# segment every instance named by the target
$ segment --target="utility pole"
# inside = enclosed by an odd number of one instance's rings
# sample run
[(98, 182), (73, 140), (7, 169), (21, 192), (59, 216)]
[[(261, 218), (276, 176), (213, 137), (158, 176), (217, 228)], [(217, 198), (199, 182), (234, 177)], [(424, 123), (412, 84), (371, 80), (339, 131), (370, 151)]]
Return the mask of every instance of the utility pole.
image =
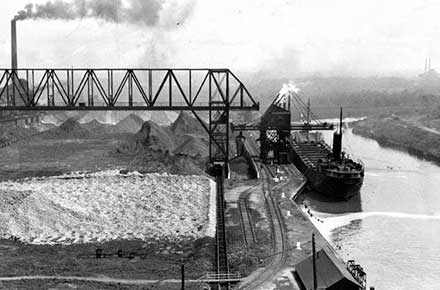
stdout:
[[(307, 121), (306, 125), (309, 126), (310, 124), (310, 99), (308, 99), (307, 110)], [(309, 141), (309, 136), (310, 130), (305, 131), (307, 132), (307, 138)]]
[(341, 106), (340, 111), (339, 130), (339, 134), (342, 135), (342, 131), (343, 119), (343, 110)]
[(316, 257), (315, 240), (315, 235), (313, 232), (312, 237), (312, 251), (313, 269), (313, 289), (316, 290), (317, 290), (317, 278), (316, 261)]
[(310, 121), (310, 99), (308, 99), (307, 110), (307, 125), (309, 125)]
[(181, 290), (184, 290), (185, 288), (184, 282), (185, 282), (184, 268), (184, 264), (182, 261), (181, 268)]

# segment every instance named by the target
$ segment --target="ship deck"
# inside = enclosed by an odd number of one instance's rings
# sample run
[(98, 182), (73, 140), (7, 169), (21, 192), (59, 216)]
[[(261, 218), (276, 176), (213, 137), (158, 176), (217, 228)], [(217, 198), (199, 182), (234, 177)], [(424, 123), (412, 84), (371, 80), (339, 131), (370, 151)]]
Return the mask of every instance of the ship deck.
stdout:
[(323, 142), (312, 141), (302, 142), (298, 142), (291, 140), (292, 147), (303, 160), (307, 164), (312, 167), (316, 167), (319, 159), (323, 160), (327, 158), (328, 154), (331, 154), (331, 150), (329, 149), (328, 145), (321, 143)]

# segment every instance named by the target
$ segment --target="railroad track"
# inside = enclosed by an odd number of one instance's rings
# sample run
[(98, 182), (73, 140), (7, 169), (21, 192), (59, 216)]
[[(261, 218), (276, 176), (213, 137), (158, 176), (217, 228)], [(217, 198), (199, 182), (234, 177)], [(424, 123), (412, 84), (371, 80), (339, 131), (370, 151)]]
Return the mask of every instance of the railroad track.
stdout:
[(30, 138), (35, 137), (39, 135), (41, 135), (47, 131), (41, 131), (43, 132), (39, 132), (32, 134), (31, 134), (24, 136), (20, 136), (16, 138), (0, 143), (0, 148), (4, 148), (15, 144), (24, 141), (28, 141)]
[(254, 280), (242, 286), (240, 289), (245, 290), (257, 290), (273, 277), (281, 268), (285, 263), (287, 256), (287, 249), (285, 229), (281, 212), (277, 202), (273, 196), (272, 189), (268, 181), (273, 177), (273, 171), (267, 165), (263, 165), (261, 174), (263, 178), (262, 183), (263, 195), (265, 199), (267, 211), (267, 214), (271, 228), (271, 234), (273, 243), (273, 253), (271, 262), (267, 265), (259, 276)]
[[(285, 231), (284, 222), (281, 211), (278, 204), (273, 195), (272, 188), (269, 184), (269, 182), (263, 182), (263, 193), (268, 207), (268, 211), (271, 217), (272, 223), (272, 230), (274, 237), (273, 243), (274, 245), (274, 249), (276, 253), (282, 253), (281, 258), (285, 260), (286, 256), (286, 251), (285, 253), (286, 248)], [(268, 165), (264, 165), (263, 170), (264, 168), (268, 171), (268, 176), (264, 178), (266, 180), (269, 175), (271, 179), (274, 176), (272, 171)], [(282, 185), (278, 185), (277, 188), (281, 186)]]
[(217, 215), (216, 238), (216, 270), (217, 274), (224, 274), (229, 272), (229, 268), (227, 260), (227, 252), (225, 223), (225, 219), (224, 215), (225, 211), (224, 192), (224, 179), (223, 175), (216, 175), (217, 191)]
[(250, 209), (248, 203), (248, 199), (251, 192), (255, 188), (253, 188), (244, 192), (237, 201), (240, 218), (241, 227), (244, 241), (246, 247), (249, 247), (257, 242), (254, 225), (253, 226), (252, 219), (250, 213)]
[(293, 176), (298, 178), (303, 179), (303, 176), (293, 164), (282, 164), (281, 167), (286, 173)]

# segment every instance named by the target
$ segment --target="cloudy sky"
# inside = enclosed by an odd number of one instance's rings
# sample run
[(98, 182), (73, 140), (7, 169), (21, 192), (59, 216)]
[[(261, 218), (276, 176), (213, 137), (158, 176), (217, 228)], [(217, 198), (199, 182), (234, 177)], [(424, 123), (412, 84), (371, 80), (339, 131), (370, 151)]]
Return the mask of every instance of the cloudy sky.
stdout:
[[(161, 2), (157, 23), (129, 22), (121, 21), (111, 22), (101, 19), (53, 20), (41, 19), (20, 21), (18, 25), (19, 67), (187, 67), (227, 67), (240, 72), (261, 72), (273, 75), (291, 77), (312, 73), (319, 73), (335, 75), (415, 75), (423, 70), (425, 56), (430, 55), (433, 68), (440, 65), (440, 23), (437, 19), (440, 14), (440, 2), (418, 0), (334, 0), (269, 0), (148, 0)], [(3, 1), (0, 13), (0, 48), (4, 53), (0, 55), (1, 67), (10, 67), (10, 19), (29, 2), (27, 0)], [(47, 1), (35, 1), (32, 3), (43, 3)]]

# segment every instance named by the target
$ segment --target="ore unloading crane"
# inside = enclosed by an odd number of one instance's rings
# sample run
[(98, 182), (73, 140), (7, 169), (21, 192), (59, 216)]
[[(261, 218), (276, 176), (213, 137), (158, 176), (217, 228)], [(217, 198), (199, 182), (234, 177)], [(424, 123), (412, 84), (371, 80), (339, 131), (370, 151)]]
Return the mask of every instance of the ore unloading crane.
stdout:
[[(254, 100), (245, 86), (238, 77), (228, 69), (152, 68), (115, 69), (100, 68), (56, 69), (14, 68), (12, 69), (0, 69), (0, 111), (181, 111), (191, 111), (200, 122), (208, 134), (210, 139), (209, 154), (211, 163), (227, 165), (229, 158), (229, 132), (230, 126), (229, 117), (230, 111), (246, 111), (259, 110), (259, 104)], [(206, 124), (199, 112), (208, 112), (208, 124)]]
[[(231, 283), (240, 281), (239, 275), (229, 273), (224, 216), (224, 193), (223, 184), (229, 160), (230, 111), (259, 111), (259, 104), (254, 100), (245, 86), (229, 69), (219, 69), (203, 68), (199, 69), (181, 68), (177, 69), (161, 68), (113, 69), (109, 68), (59, 69), (17, 69), (14, 65), (12, 69), (0, 69), (0, 112), (5, 111), (191, 111), (209, 135), (209, 159), (212, 166), (211, 173), (216, 176), (217, 186), (217, 214), (218, 218), (216, 234), (216, 272), (209, 280), (220, 289), (226, 289)], [(208, 118), (208, 124), (205, 123), (204, 117)], [(205, 111), (207, 116), (200, 114)]]
[[(320, 122), (310, 110), (310, 102), (306, 105), (295, 91), (290, 90), (283, 93), (280, 92), (262, 116), (258, 123), (248, 124), (242, 124), (232, 125), (232, 130), (240, 132), (238, 140), (243, 140), (242, 131), (260, 131), (260, 136), (258, 140), (260, 143), (260, 157), (263, 163), (267, 163), (268, 160), (272, 158), (280, 163), (290, 163), (289, 159), (290, 143), (290, 137), (291, 131), (309, 131), (330, 130), (334, 130), (334, 125), (324, 122)], [(303, 119), (298, 122), (292, 122), (291, 106), (295, 108)]]

